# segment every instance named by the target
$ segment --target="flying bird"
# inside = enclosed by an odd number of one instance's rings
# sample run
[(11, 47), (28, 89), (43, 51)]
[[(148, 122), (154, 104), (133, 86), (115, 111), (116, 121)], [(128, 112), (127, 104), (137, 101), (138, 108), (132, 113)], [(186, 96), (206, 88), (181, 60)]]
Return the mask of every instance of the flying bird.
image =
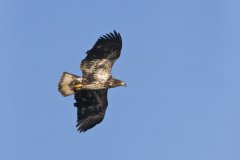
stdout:
[(111, 73), (112, 67), (115, 61), (120, 57), (122, 45), (122, 39), (120, 33), (115, 32), (104, 35), (99, 38), (91, 49), (86, 52), (87, 55), (85, 59), (83, 59), (80, 65), (80, 69), (82, 72), (82, 77), (67, 72), (63, 72), (58, 85), (58, 89), (61, 94), (65, 97), (74, 94), (75, 101), (74, 106), (77, 107), (77, 124), (76, 126), (80, 132), (84, 132), (98, 124), (103, 120), (108, 104), (107, 94), (109, 88), (114, 88), (120, 86), (127, 86), (125, 82), (114, 78)]

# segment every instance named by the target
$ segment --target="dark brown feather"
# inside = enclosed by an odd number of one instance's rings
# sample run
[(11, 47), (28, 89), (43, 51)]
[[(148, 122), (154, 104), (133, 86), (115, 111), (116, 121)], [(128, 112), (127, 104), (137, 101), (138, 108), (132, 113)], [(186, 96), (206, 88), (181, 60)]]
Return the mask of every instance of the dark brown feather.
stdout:
[[(108, 59), (109, 55), (111, 55), (116, 59), (120, 56), (120, 52), (122, 47), (122, 39), (120, 33), (118, 33), (115, 31), (112, 33), (111, 33), (104, 35), (99, 38), (95, 44), (92, 49), (87, 52), (87, 56), (85, 59), (85, 60), (102, 59)], [(118, 52), (115, 52), (116, 51)]]
[(91, 83), (95, 81), (103, 79), (105, 82), (110, 76), (111, 78), (111, 73), (112, 67), (114, 63), (120, 56), (122, 45), (122, 39), (120, 34), (115, 31), (111, 33), (104, 35), (100, 37), (92, 48), (91, 50), (87, 51), (87, 55), (85, 59), (81, 61), (81, 69), (83, 73), (83, 78), (87, 79), (87, 80), (91, 79), (93, 80), (88, 83)]
[(76, 102), (73, 106), (77, 107), (77, 124), (76, 126), (80, 132), (84, 132), (93, 127), (102, 121), (104, 117), (108, 104), (107, 95), (107, 89), (102, 89), (104, 90), (81, 90), (76, 92), (75, 97)]

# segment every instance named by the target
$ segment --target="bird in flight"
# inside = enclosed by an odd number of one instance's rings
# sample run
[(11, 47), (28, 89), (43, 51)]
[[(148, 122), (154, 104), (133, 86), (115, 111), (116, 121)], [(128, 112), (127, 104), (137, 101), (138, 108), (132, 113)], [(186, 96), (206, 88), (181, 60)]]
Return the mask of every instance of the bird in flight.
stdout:
[(79, 132), (84, 132), (98, 124), (103, 120), (108, 104), (107, 94), (109, 88), (114, 88), (120, 86), (128, 86), (123, 81), (113, 78), (111, 73), (112, 67), (115, 61), (120, 57), (122, 45), (122, 39), (120, 33), (115, 32), (101, 36), (96, 42), (92, 48), (86, 52), (87, 55), (85, 59), (83, 59), (81, 63), (80, 68), (82, 72), (82, 77), (67, 72), (63, 72), (58, 85), (58, 89), (61, 94), (65, 97), (74, 94), (75, 100), (74, 106), (77, 107), (77, 127)]

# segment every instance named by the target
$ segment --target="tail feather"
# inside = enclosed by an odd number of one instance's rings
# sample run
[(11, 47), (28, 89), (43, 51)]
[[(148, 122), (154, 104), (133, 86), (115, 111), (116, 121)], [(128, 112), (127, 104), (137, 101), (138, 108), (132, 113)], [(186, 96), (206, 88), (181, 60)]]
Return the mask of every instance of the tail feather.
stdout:
[(73, 87), (75, 83), (76, 85), (76, 82), (81, 82), (82, 78), (79, 77), (79, 76), (71, 74), (72, 73), (64, 72), (62, 76), (61, 77), (60, 81), (58, 85), (58, 89), (60, 93), (64, 96), (68, 96), (74, 94), (74, 92)]

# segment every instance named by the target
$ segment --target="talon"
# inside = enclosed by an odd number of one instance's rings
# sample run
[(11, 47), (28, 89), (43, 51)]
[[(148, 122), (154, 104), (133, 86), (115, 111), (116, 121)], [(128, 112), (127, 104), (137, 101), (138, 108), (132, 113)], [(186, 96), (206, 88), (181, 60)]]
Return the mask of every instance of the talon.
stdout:
[(73, 88), (76, 90), (80, 90), (82, 86), (82, 84), (76, 84)]

